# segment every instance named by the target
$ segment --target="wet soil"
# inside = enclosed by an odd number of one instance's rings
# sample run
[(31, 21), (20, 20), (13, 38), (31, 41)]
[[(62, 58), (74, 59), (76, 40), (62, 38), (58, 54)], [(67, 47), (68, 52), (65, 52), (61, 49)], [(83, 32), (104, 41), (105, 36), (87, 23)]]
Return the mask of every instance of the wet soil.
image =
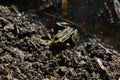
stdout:
[[(54, 32), (53, 32), (46, 27), (50, 25), (48, 24), (43, 24), (39, 18), (34, 15), (30, 15), (24, 14), (20, 16), (16, 14), (9, 8), (4, 6), (0, 6), (0, 80), (119, 80), (120, 78), (120, 53), (115, 50), (113, 46), (108, 45), (105, 43), (100, 39), (99, 39), (95, 36), (90, 36), (81, 40), (77, 45), (75, 48), (72, 41), (69, 41), (69, 46), (62, 45), (63, 43), (61, 45), (63, 46), (57, 46), (51, 45), (49, 44), (50, 38), (47, 34), (47, 33), (51, 35), (52, 38), (54, 36)], [(48, 29), (47, 31), (45, 30)]]

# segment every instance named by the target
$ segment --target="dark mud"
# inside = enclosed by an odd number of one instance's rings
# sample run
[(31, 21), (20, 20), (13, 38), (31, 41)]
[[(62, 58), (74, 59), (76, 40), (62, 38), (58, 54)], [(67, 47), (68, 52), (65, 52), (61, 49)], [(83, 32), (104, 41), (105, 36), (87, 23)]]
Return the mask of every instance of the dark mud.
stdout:
[(22, 16), (18, 16), (10, 9), (8, 7), (0, 6), (0, 80), (119, 80), (120, 78), (120, 53), (115, 50), (114, 50), (112, 46), (106, 44), (99, 39), (95, 36), (88, 37), (84, 39), (81, 39), (80, 43), (75, 47), (71, 44), (74, 42), (69, 42), (69, 46), (61, 47), (62, 46), (55, 47), (57, 46), (48, 45), (50, 38), (45, 34), (50, 33), (53, 37), (54, 35), (48, 31), (43, 31), (43, 27), (44, 29), (45, 27), (40, 20), (33, 15), (31, 16), (26, 14)]

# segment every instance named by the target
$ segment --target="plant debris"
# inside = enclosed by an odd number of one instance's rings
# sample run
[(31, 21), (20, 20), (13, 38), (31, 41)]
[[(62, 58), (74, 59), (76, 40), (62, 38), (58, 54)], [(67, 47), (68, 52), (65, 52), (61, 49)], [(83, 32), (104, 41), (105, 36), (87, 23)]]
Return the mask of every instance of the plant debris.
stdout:
[[(120, 78), (120, 57), (119, 55), (120, 53), (115, 50), (114, 50), (112, 46), (106, 44), (96, 37), (95, 36), (91, 36), (84, 39), (81, 39), (80, 41), (75, 48), (72, 47), (74, 46), (70, 44), (70, 46), (64, 47), (59, 46), (59, 47), (48, 45), (49, 41), (51, 40), (49, 36), (47, 35), (51, 35), (52, 38), (56, 34), (49, 33), (51, 32), (46, 31), (47, 27), (42, 24), (41, 20), (29, 15), (25, 14), (24, 15), (19, 17), (18, 15), (20, 12), (16, 14), (14, 11), (12, 11), (10, 7), (8, 7), (0, 5), (0, 80), (119, 80)], [(65, 41), (70, 39), (69, 35), (65, 40)], [(70, 43), (74, 43), (71, 40)]]

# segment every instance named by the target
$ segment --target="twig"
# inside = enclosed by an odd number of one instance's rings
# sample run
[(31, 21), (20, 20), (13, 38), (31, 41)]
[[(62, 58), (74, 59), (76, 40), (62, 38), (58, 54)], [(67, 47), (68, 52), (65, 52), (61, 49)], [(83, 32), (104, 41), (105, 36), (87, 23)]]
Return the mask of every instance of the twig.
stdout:
[(0, 21), (1, 20), (6, 23), (10, 24), (10, 22), (6, 19), (2, 17), (0, 17)]
[[(106, 51), (106, 53), (111, 53), (109, 49), (105, 48), (102, 44), (98, 43), (98, 45)], [(119, 58), (120, 56), (120, 55), (117, 51), (113, 50), (112, 53), (118, 56)]]
[(106, 52), (107, 53), (112, 53), (108, 50), (110, 49), (105, 48), (102, 44), (98, 43), (99, 46), (103, 48)]
[(107, 69), (107, 67), (106, 69), (101, 60), (102, 59), (97, 58), (96, 59), (95, 57), (96, 61), (102, 70), (105, 71), (106, 75), (108, 76), (109, 80), (112, 80), (112, 76), (113, 77)]
[(85, 28), (80, 25), (79, 25), (74, 22), (64, 18), (59, 16), (55, 15), (45, 12), (43, 12), (44, 14), (50, 16), (64, 21), (69, 23), (73, 25), (74, 25), (76, 26), (71, 26), (71, 27), (79, 30), (79, 31), (84, 33), (88, 35), (89, 34), (86, 30)]
[(72, 24), (84, 30), (86, 30), (84, 28), (77, 24), (72, 21), (69, 20), (59, 16), (55, 15), (45, 12), (44, 13), (44, 14), (52, 17), (60, 19), (67, 22)]
[(30, 43), (34, 46), (37, 51), (43, 55), (36, 45), (35, 45), (33, 41), (30, 40)]

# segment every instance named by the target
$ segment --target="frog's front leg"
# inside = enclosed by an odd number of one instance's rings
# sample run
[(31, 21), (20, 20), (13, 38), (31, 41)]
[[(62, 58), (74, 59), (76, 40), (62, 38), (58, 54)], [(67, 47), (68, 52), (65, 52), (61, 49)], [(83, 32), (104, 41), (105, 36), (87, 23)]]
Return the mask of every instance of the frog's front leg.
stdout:
[(73, 35), (72, 36), (72, 40), (75, 44), (75, 49), (80, 41), (80, 37), (79, 33), (77, 29), (75, 29)]

